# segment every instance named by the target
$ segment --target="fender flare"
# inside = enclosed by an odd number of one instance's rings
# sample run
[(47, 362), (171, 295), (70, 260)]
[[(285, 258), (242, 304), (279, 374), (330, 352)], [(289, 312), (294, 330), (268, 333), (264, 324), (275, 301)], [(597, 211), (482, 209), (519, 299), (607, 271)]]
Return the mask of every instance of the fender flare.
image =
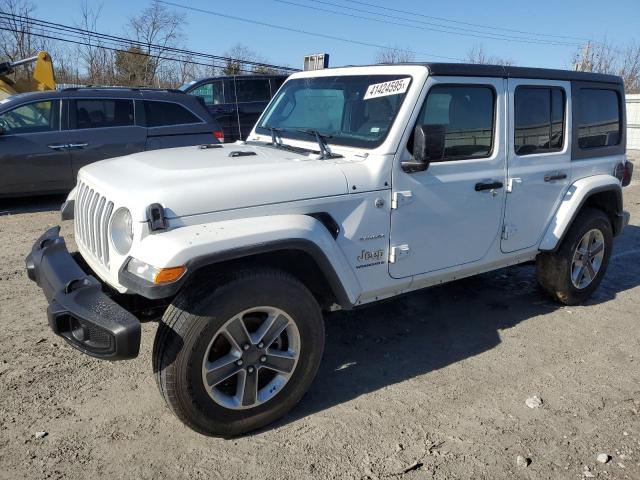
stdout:
[[(360, 294), (360, 285), (352, 270), (348, 267), (339, 247), (330, 233), (320, 220), (307, 215), (285, 215), (281, 216), (259, 217), (219, 222), (212, 225), (229, 227), (235, 223), (250, 221), (256, 231), (260, 231), (259, 222), (264, 221), (272, 225), (291, 223), (293, 227), (279, 232), (274, 228), (275, 236), (284, 233), (289, 235), (278, 238), (271, 238), (260, 241), (243, 242), (241, 235), (233, 239), (233, 247), (216, 249), (215, 241), (211, 243), (210, 248), (198, 255), (192, 257), (183, 263), (187, 268), (186, 274), (174, 283), (162, 285), (155, 285), (125, 270), (130, 258), (125, 261), (119, 272), (119, 282), (131, 292), (150, 299), (168, 298), (176, 294), (201, 268), (232, 260), (238, 260), (250, 256), (287, 250), (300, 251), (310, 256), (317, 264), (336, 298), (337, 302), (342, 308), (349, 309), (354, 306)], [(170, 235), (172, 231), (154, 235), (150, 237), (155, 239), (155, 248), (162, 240), (163, 236)], [(158, 267), (173, 265), (158, 265), (145, 259), (143, 255), (137, 256), (136, 252), (132, 252), (132, 256)], [(201, 228), (201, 224), (193, 227), (181, 227), (172, 232), (184, 234), (184, 230), (191, 228)], [(332, 251), (326, 252), (327, 247)]]
[(622, 188), (618, 179), (610, 175), (596, 175), (578, 180), (569, 187), (554, 215), (551, 219), (539, 245), (539, 250), (545, 252), (552, 252), (557, 250), (574, 220), (589, 198), (596, 194), (610, 191), (615, 193), (616, 200), (615, 211), (616, 219), (613, 223), (614, 235), (618, 235), (623, 228), (616, 224), (623, 216)]

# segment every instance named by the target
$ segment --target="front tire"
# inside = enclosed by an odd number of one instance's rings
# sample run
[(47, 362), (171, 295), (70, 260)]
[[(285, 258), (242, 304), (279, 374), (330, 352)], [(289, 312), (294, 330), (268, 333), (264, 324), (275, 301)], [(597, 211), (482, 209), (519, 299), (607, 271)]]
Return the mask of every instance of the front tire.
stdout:
[(612, 251), (613, 241), (612, 227), (610, 220), (606, 214), (600, 210), (591, 208), (584, 208), (575, 219), (557, 251), (541, 253), (538, 257), (536, 263), (537, 276), (539, 284), (556, 300), (566, 305), (572, 305), (581, 304), (589, 298), (602, 280), (606, 271)]
[(268, 269), (235, 272), (226, 278), (187, 288), (172, 303), (163, 316), (154, 343), (153, 361), (157, 384), (163, 397), (170, 408), (183, 423), (202, 434), (228, 437), (243, 434), (262, 427), (280, 418), (297, 404), (309, 387), (318, 370), (324, 347), (324, 325), (320, 308), (310, 291), (295, 278), (283, 272)]

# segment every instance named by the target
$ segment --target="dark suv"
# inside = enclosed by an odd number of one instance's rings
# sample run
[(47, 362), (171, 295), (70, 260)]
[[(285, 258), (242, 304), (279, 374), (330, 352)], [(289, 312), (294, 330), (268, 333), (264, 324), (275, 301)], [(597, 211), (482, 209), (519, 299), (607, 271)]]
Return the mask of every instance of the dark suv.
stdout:
[(272, 97), (288, 77), (287, 75), (242, 75), (240, 76), (224, 76), (203, 78), (183, 85), (180, 89), (185, 92), (201, 98), (211, 113), (223, 128), (225, 141), (230, 142), (246, 138)]
[(102, 159), (122, 156), (140, 151), (203, 144), (217, 143), (223, 140), (222, 130), (200, 100), (178, 91), (112, 88), (75, 88), (49, 92), (37, 92), (15, 95), (0, 101), (0, 197), (63, 192), (73, 189), (79, 168)]

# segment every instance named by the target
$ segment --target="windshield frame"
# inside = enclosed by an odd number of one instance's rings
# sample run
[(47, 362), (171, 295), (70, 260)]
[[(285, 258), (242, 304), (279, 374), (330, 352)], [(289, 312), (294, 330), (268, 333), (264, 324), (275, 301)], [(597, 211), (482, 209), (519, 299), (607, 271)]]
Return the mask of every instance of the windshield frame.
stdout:
[[(333, 78), (338, 79), (348, 77), (371, 77), (372, 81), (371, 85), (409, 78), (409, 82), (395, 111), (389, 122), (389, 126), (384, 134), (373, 142), (361, 141), (333, 135), (335, 132), (325, 131), (319, 131), (320, 134), (328, 134), (327, 143), (330, 148), (336, 147), (341, 148), (373, 150), (383, 145), (388, 138), (410, 94), (415, 81), (414, 72), (402, 72), (358, 73), (354, 72), (344, 73), (337, 73), (333, 75), (325, 75), (296, 77), (290, 78), (284, 83), (273, 97), (255, 124), (254, 133), (261, 136), (271, 138), (270, 127), (262, 126), (263, 122), (270, 113), (271, 107), (278, 103), (286, 88), (288, 83), (296, 81), (305, 81), (311, 79), (317, 79), (321, 80)], [(297, 142), (316, 143), (306, 134), (298, 131), (298, 129), (310, 128), (316, 130), (312, 127), (300, 126), (296, 128), (273, 126), (280, 129), (278, 136), (282, 139), (292, 140)], [(386, 81), (383, 77), (389, 77)], [(361, 102), (367, 101), (362, 98)]]

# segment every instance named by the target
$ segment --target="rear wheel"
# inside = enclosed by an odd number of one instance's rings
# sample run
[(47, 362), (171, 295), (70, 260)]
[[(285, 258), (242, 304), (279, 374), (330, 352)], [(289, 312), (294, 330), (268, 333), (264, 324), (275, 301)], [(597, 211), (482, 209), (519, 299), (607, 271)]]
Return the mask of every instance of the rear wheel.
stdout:
[(585, 208), (579, 213), (556, 252), (542, 253), (537, 258), (537, 277), (540, 285), (561, 303), (569, 305), (579, 304), (587, 300), (602, 280), (609, 262), (613, 243), (612, 227), (608, 216), (600, 210), (589, 208)]
[(319, 306), (310, 292), (297, 279), (285, 273), (267, 269), (235, 273), (228, 279), (201, 286), (196, 290), (189, 289), (177, 298), (164, 315), (154, 343), (154, 368), (159, 389), (172, 411), (187, 425), (203, 434), (225, 436), (239, 435), (264, 426), (280, 418), (300, 400), (313, 380), (319, 366), (324, 346), (324, 325)]

